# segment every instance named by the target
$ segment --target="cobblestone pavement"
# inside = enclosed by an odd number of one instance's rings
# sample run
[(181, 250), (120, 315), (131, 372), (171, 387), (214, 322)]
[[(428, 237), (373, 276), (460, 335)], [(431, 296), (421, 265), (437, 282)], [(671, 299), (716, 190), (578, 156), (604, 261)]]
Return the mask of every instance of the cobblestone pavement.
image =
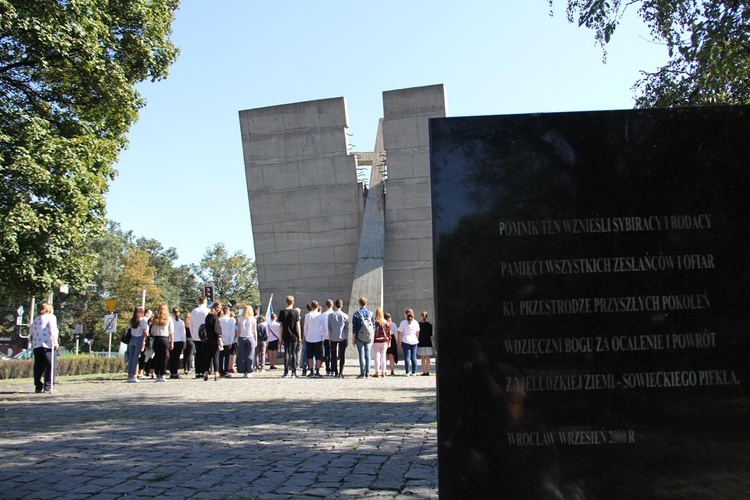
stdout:
[[(437, 442), (435, 377), (406, 377), (401, 374), (383, 379), (281, 379), (281, 370), (261, 372), (248, 379), (240, 378), (204, 381), (189, 377), (157, 384), (150, 380), (128, 385), (125, 375), (83, 379), (62, 378), (53, 395), (34, 393), (31, 379), (0, 381), (0, 498), (162, 498), (260, 499), (353, 498), (437, 498)], [(359, 371), (349, 366), (348, 373)]]

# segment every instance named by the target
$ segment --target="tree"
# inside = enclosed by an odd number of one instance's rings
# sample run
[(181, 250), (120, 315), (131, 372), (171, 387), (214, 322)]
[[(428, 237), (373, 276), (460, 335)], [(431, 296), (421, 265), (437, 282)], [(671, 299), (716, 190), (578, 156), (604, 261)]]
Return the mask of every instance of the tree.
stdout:
[(176, 249), (172, 247), (164, 249), (160, 242), (154, 239), (141, 237), (136, 240), (135, 245), (146, 252), (150, 257), (149, 264), (155, 268), (155, 277), (154, 282), (160, 289), (164, 298), (170, 307), (175, 306), (185, 309), (192, 308), (197, 297), (198, 286), (194, 276), (190, 271), (189, 266), (175, 266), (178, 256)]
[(179, 0), (119, 0), (104, 2), (93, 0), (0, 0), (0, 230), (0, 279), (9, 293), (26, 294), (43, 293), (64, 282), (79, 288), (89, 281), (95, 265), (95, 256), (85, 243), (103, 234), (106, 228), (104, 195), (116, 173), (113, 167), (120, 150), (126, 146), (126, 135), (144, 102), (134, 85), (147, 79), (161, 80), (179, 52), (170, 41), (171, 27)]
[[(569, 21), (593, 30), (597, 42), (604, 50), (621, 20), (626, 9), (637, 5), (639, 15), (649, 28), (654, 39), (666, 44), (671, 58), (667, 64), (652, 73), (646, 72), (633, 88), (638, 94), (636, 101), (637, 107), (663, 107), (750, 103), (750, 2), (742, 0), (567, 0), (567, 16)], [(549, 0), (551, 8), (554, 0)]]
[(232, 300), (254, 306), (260, 304), (260, 298), (257, 277), (257, 270), (255, 262), (240, 251), (234, 253), (230, 255), (222, 243), (218, 243), (211, 248), (207, 249), (198, 266), (193, 266), (192, 270), (201, 282), (206, 285), (213, 285), (215, 299), (223, 301)]
[(128, 314), (135, 306), (140, 305), (142, 291), (146, 290), (146, 296), (149, 304), (155, 305), (164, 301), (162, 290), (155, 284), (156, 268), (149, 264), (150, 256), (146, 251), (138, 248), (131, 248), (124, 259), (122, 273), (114, 286), (111, 294), (118, 299), (118, 309)]

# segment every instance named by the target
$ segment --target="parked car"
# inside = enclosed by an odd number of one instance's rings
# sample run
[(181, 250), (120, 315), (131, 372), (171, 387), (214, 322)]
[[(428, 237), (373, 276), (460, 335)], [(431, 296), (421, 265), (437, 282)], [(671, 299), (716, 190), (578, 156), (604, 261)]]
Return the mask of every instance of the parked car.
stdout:
[[(33, 359), (33, 348), (28, 348), (18, 353), (11, 358), (14, 360), (24, 360)], [(68, 354), (71, 352), (66, 348), (62, 347), (59, 351), (59, 355)]]
[(18, 353), (11, 358), (14, 360), (23, 360), (32, 359), (33, 357), (33, 348), (28, 348)]

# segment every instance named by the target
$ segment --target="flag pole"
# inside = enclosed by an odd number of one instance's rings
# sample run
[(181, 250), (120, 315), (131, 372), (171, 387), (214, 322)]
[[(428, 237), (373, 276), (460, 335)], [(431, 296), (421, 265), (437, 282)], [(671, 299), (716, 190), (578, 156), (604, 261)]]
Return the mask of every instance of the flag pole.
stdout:
[(54, 344), (53, 344), (51, 352), (51, 362), (50, 385), (50, 393), (52, 394), (54, 391), (55, 369), (56, 349), (55, 351)]
[(266, 311), (266, 315), (265, 316), (266, 320), (270, 322), (270, 318), (271, 306), (273, 297), (273, 293), (271, 293)]

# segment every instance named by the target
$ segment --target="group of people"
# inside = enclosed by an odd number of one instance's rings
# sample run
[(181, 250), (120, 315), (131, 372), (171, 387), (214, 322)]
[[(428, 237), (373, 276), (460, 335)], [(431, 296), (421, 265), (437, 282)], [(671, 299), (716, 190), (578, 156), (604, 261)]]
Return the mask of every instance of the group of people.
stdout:
[(227, 306), (215, 301), (209, 308), (205, 295), (200, 297), (198, 306), (182, 321), (179, 309), (173, 308), (171, 317), (165, 304), (160, 305), (155, 316), (141, 307), (135, 307), (128, 327), (128, 383), (150, 376), (157, 382), (165, 382), (167, 367), (171, 378), (180, 378), (180, 370), (187, 374), (192, 371), (193, 354), (195, 358), (195, 377), (203, 380), (229, 378), (238, 373), (249, 378), (254, 371), (264, 371), (267, 353), (269, 369), (276, 370), (278, 352), (284, 351), (283, 377), (297, 378), (301, 376), (319, 378), (325, 376), (344, 378), (345, 353), (351, 331), (358, 353), (360, 374), (356, 378), (369, 378), (374, 360), (374, 377), (394, 376), (400, 350), (403, 354), (406, 376), (416, 376), (417, 356), (421, 358), (421, 375), (430, 376), (433, 330), (426, 311), (421, 312), (421, 321), (417, 323), (413, 309), (406, 308), (403, 319), (397, 326), (390, 314), (377, 307), (374, 313), (367, 308), (367, 297), (359, 298), (359, 308), (350, 318), (342, 310), (343, 300), (326, 300), (325, 309), (315, 299), (306, 305), (306, 315), (296, 306), (292, 295), (286, 297), (286, 307), (277, 314), (271, 313), (269, 318), (256, 314), (252, 307), (240, 306), (238, 316)]
[(365, 296), (359, 299), (359, 308), (350, 319), (342, 309), (343, 300), (326, 300), (325, 308), (315, 300), (306, 305), (306, 314), (296, 307), (294, 297), (290, 295), (285, 298), (286, 307), (277, 314), (273, 313), (268, 321), (261, 316), (258, 323), (258, 369), (262, 370), (266, 349), (268, 353), (270, 369), (276, 369), (277, 353), (283, 348), (285, 355), (283, 377), (297, 378), (301, 369), (301, 376), (322, 377), (321, 369), (325, 368), (325, 375), (337, 378), (344, 378), (345, 352), (351, 330), (358, 353), (360, 373), (357, 378), (369, 378), (374, 353), (374, 377), (386, 377), (388, 372), (395, 376), (395, 368), (398, 362), (399, 350), (404, 350), (406, 376), (416, 375), (417, 355), (421, 356), (422, 376), (429, 376), (432, 351), (433, 330), (426, 311), (421, 313), (421, 322), (415, 321), (413, 309), (405, 309), (405, 318), (398, 327), (389, 314), (377, 307), (374, 313), (367, 308), (368, 300)]

